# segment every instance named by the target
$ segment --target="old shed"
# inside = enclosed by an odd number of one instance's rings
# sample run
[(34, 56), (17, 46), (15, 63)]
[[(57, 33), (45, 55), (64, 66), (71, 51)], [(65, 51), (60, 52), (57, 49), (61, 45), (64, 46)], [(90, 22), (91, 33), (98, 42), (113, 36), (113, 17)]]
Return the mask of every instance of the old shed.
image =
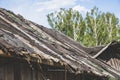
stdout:
[(108, 45), (103, 48), (95, 55), (92, 57), (95, 58), (101, 60), (105, 62), (114, 68), (120, 71), (120, 42), (114, 41), (108, 44)]
[(42, 26), (28, 20), (24, 19), (21, 15), (17, 15), (10, 11), (2, 8), (0, 8), (0, 80), (89, 80), (108, 80), (110, 77), (114, 79), (120, 79), (120, 72), (115, 69), (111, 67), (105, 63), (96, 59), (91, 58), (91, 57), (88, 53), (84, 51), (83, 47), (81, 45), (70, 38), (59, 32), (55, 30), (46, 28)]

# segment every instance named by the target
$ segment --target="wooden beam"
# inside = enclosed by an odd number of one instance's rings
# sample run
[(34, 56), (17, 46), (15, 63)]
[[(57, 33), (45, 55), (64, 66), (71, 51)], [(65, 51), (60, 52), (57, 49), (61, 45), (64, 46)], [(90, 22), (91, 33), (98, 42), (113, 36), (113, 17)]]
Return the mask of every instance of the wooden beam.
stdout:
[(3, 54), (5, 53), (1, 50), (0, 51), (0, 55)]

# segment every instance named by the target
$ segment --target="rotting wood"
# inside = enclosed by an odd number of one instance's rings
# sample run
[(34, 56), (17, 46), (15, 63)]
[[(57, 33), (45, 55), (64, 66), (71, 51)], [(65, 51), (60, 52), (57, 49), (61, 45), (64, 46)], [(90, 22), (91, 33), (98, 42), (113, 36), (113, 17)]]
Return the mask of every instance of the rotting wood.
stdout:
[[(5, 35), (1, 37), (0, 36), (0, 40), (3, 42), (0, 42), (0, 47), (4, 53), (8, 53), (5, 55), (8, 55), (12, 57), (10, 58), (15, 58), (19, 60), (23, 60), (28, 61), (29, 64), (27, 65), (31, 65), (31, 61), (40, 65), (41, 64), (49, 65), (47, 67), (52, 65), (52, 67), (60, 66), (61, 67), (67, 65), (66, 70), (68, 70), (67, 72), (70, 72), (73, 74), (75, 75), (75, 74), (79, 75), (77, 79), (75, 80), (79, 80), (83, 75), (85, 77), (86, 72), (89, 75), (86, 75), (92, 77), (90, 74), (92, 73), (94, 78), (96, 79), (96, 76), (98, 76), (102, 79), (105, 79), (101, 77), (112, 76), (119, 76), (119, 72), (118, 72), (109, 66), (106, 66), (106, 64), (101, 62), (100, 61), (100, 65), (98, 60), (94, 59), (84, 51), (85, 48), (80, 45), (76, 42), (62, 34), (57, 31), (50, 29), (48, 29), (25, 19), (14, 14), (4, 9), (0, 9), (0, 32)], [(27, 80), (27, 79), (31, 80), (31, 76), (30, 75), (34, 73), (28, 71), (32, 69), (29, 69), (27, 66), (27, 72), (28, 74), (26, 79), (25, 76), (23, 78)], [(59, 73), (53, 73), (52, 76), (57, 75), (59, 75)], [(41, 35), (41, 31), (44, 32), (45, 35)], [(44, 74), (39, 71), (38, 73), (39, 74)], [(53, 79), (57, 80), (56, 76)], [(43, 79), (43, 76), (39, 77)], [(39, 32), (38, 30), (35, 30), (39, 28)], [(71, 68), (71, 70), (69, 71), (69, 68)], [(32, 28), (33, 26), (34, 24), (34, 28)], [(63, 75), (62, 78), (63, 76), (65, 80), (65, 78)], [(54, 44), (54, 45), (52, 44), (53, 42)], [(80, 73), (84, 72), (83, 73), (83, 74)], [(63, 48), (66, 47), (68, 48)], [(105, 66), (102, 65), (104, 64)]]
[(0, 51), (0, 55), (3, 54), (5, 53), (1, 50)]

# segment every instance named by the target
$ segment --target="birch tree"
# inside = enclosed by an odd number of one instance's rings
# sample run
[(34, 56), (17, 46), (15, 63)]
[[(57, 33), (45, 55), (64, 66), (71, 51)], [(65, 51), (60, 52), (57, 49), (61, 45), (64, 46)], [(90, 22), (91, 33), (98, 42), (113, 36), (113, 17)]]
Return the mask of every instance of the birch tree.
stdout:
[(58, 11), (51, 13), (47, 15), (48, 22), (52, 28), (57, 30), (72, 38), (77, 41), (84, 45), (89, 47), (94, 46), (103, 45), (107, 44), (113, 40), (120, 40), (120, 30), (119, 19), (112, 13), (108, 12), (106, 13), (101, 11), (96, 7), (95, 7), (89, 12), (87, 12), (85, 17), (83, 19), (83, 17), (79, 11), (76, 11), (71, 8), (69, 9), (64, 9), (62, 8)]

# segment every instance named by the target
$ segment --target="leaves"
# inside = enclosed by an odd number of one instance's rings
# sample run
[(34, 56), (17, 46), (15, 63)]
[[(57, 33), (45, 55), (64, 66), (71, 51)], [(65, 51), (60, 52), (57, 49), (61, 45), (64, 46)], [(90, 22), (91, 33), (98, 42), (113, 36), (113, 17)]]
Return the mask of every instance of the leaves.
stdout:
[(113, 14), (108, 12), (106, 13), (99, 11), (100, 10), (96, 7), (94, 7), (91, 11), (86, 13), (86, 17), (84, 19), (82, 16), (78, 11), (72, 10), (72, 8), (66, 10), (66, 9), (61, 8), (60, 11), (54, 12), (47, 15), (48, 21), (50, 25), (53, 29), (56, 29), (61, 32), (67, 35), (68, 36), (69, 36), (75, 40), (89, 47), (92, 46), (103, 45), (107, 44), (113, 40), (120, 40), (120, 30), (119, 19)]

